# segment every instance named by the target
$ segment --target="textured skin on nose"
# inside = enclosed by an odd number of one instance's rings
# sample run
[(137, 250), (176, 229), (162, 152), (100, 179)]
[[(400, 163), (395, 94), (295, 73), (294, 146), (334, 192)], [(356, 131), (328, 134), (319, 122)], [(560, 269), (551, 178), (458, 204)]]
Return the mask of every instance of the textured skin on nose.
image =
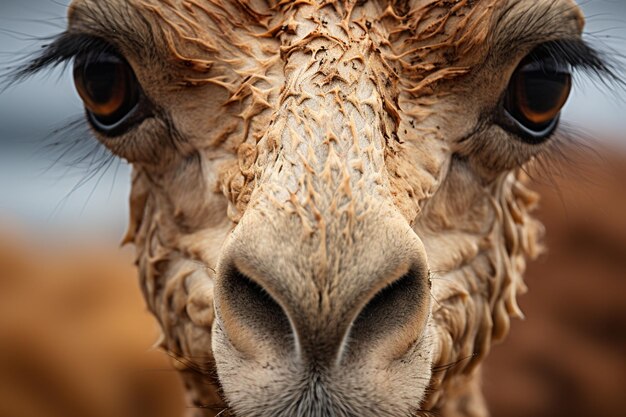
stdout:
[[(286, 85), (281, 97), (280, 106), (268, 135), (259, 143), (260, 159), (257, 165), (258, 191), (275, 199), (274, 210), (294, 210), (301, 216), (305, 228), (314, 229), (321, 219), (343, 217), (345, 222), (354, 221), (368, 209), (364, 196), (381, 199), (389, 198), (390, 194), (384, 162), (385, 137), (395, 130), (394, 122), (383, 108), (384, 101), (394, 99), (394, 92), (380, 87), (385, 81), (380, 79), (383, 64), (370, 39), (351, 44), (333, 36), (327, 28), (308, 35), (295, 46), (284, 49), (286, 76)], [(328, 27), (335, 27), (339, 22), (327, 22)]]
[[(404, 240), (411, 230), (397, 213), (385, 163), (388, 142), (397, 140), (397, 119), (398, 81), (375, 42), (369, 36), (365, 25), (349, 25), (340, 14), (308, 5), (297, 10), (298, 26), (291, 41), (280, 49), (284, 65), (285, 83), (267, 132), (255, 147), (254, 187), (240, 227), (262, 236), (272, 250), (266, 253), (264, 248), (251, 248), (249, 242), (242, 243), (239, 253), (254, 253), (253, 267), (267, 276), (267, 284), (284, 304), (295, 323), (303, 347), (326, 364), (333, 361), (347, 329), (360, 308), (359, 304), (409, 268), (408, 253), (416, 248)], [(388, 253), (386, 259), (372, 261), (379, 253)], [(290, 230), (290, 237), (284, 237), (284, 230)], [(281, 254), (278, 260), (272, 253)], [(429, 187), (428, 180), (422, 186)]]

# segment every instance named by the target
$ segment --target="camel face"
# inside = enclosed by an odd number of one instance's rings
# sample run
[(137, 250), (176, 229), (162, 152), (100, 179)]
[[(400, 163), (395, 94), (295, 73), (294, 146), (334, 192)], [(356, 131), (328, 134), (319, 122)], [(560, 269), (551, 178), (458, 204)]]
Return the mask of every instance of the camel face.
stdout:
[(568, 65), (577, 63), (563, 51), (586, 51), (580, 37), (582, 18), (574, 3), (564, 0), (263, 1), (227, 0), (109, 1), (77, 0), (71, 5), (69, 29), (63, 42), (83, 51), (75, 60), (75, 79), (97, 137), (113, 152), (134, 164), (130, 227), (126, 241), (136, 244), (140, 280), (148, 305), (163, 329), (162, 345), (175, 359), (185, 381), (193, 413), (222, 406), (237, 416), (411, 416), (427, 410), (446, 415), (487, 415), (478, 389), (479, 365), (492, 343), (507, 334), (510, 317), (520, 316), (515, 294), (524, 288), (522, 277), (526, 258), (536, 255), (541, 227), (527, 215), (537, 197), (525, 188), (517, 169), (548, 147), (571, 84)]

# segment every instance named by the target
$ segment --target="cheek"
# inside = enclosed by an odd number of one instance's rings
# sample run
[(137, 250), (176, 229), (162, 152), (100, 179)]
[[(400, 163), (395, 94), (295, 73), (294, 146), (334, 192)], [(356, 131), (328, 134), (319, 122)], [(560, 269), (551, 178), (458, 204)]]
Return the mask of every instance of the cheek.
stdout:
[(192, 278), (188, 288), (189, 295), (186, 307), (186, 313), (194, 324), (200, 328), (211, 329), (215, 318), (214, 307), (214, 295), (213, 280), (202, 273), (197, 272), (195, 280)]
[(245, 107), (242, 102), (227, 103), (231, 94), (224, 88), (212, 85), (189, 88), (182, 87), (173, 91), (165, 91), (160, 93), (161, 99), (158, 104), (161, 109), (166, 109), (165, 117), (170, 120), (172, 130), (176, 136), (170, 139), (177, 141), (177, 149), (185, 154), (197, 150), (223, 150), (233, 153), (237, 145), (243, 141), (244, 124), (240, 116)]
[(164, 174), (156, 169), (148, 175), (155, 179), (152, 194), (157, 200), (156, 206), (160, 208), (161, 227), (167, 232), (173, 232), (180, 235), (190, 235), (202, 233), (207, 230), (219, 229), (224, 228), (227, 221), (227, 202), (219, 187), (218, 168), (221, 162), (213, 159), (210, 155), (195, 152), (186, 158), (178, 157), (175, 163), (170, 164)]
[(435, 195), (430, 199), (414, 228), (416, 232), (424, 242), (432, 270), (437, 274), (445, 273), (456, 269), (476, 256), (480, 249), (481, 241), (491, 232), (497, 214), (488, 189), (482, 185), (479, 177), (475, 174), (468, 163), (455, 158), (450, 163), (447, 173)]

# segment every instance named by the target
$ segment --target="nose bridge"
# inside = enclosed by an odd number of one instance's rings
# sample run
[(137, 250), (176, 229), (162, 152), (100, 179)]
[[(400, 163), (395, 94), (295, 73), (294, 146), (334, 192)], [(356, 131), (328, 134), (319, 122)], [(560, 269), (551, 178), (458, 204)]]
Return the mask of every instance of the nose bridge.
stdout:
[(389, 284), (418, 266), (420, 276), (424, 276), (426, 269), (422, 245), (393, 204), (385, 169), (385, 143), (395, 130), (393, 114), (388, 113), (385, 103), (393, 99), (393, 85), (372, 42), (364, 35), (359, 43), (343, 42), (333, 35), (332, 22), (323, 29), (318, 28), (282, 50), (285, 61), (285, 85), (270, 128), (259, 143), (256, 170), (256, 186), (247, 209), (232, 236), (221, 262), (224, 276), (233, 275), (225, 269), (234, 269), (258, 284), (279, 304), (289, 318), (299, 349), (318, 358), (334, 358), (352, 323), (367, 301)]
[[(365, 228), (376, 229), (382, 223), (377, 217), (384, 211), (393, 211), (384, 165), (385, 132), (389, 130), (389, 118), (384, 109), (383, 86), (378, 85), (377, 56), (368, 38), (359, 43), (339, 42), (332, 30), (333, 22), (330, 16), (326, 29), (320, 27), (283, 51), (285, 61), (286, 82), (273, 126), (266, 136), (266, 164), (258, 167), (256, 202), (251, 209), (261, 211), (282, 224), (276, 227), (277, 233), (267, 234), (277, 240), (284, 239), (283, 229), (302, 237), (294, 246), (316, 261), (306, 266), (308, 260), (300, 259), (300, 279), (309, 285), (310, 300), (317, 300), (319, 315), (342, 314), (334, 307), (347, 306), (350, 295), (340, 295), (340, 289), (332, 289), (333, 277), (342, 274), (345, 287), (351, 256), (368, 256), (368, 249), (354, 240), (386, 240), (372, 231), (368, 238)], [(322, 321), (319, 317), (305, 327), (311, 330)], [(376, 280), (377, 270), (361, 280)], [(306, 309), (301, 298), (292, 302)], [(312, 271), (308, 278), (302, 269)], [(312, 316), (304, 315), (302, 320), (307, 320)], [(349, 255), (347, 248), (355, 252)]]
[(393, 83), (383, 80), (384, 66), (370, 39), (364, 34), (360, 42), (355, 42), (355, 35), (342, 39), (338, 37), (340, 21), (333, 22), (330, 15), (326, 26), (320, 26), (281, 51), (285, 62), (285, 84), (281, 94), (279, 107), (275, 113), (272, 127), (260, 143), (260, 154), (265, 154), (257, 168), (257, 184), (265, 188), (265, 192), (274, 192), (284, 199), (286, 191), (298, 206), (311, 208), (307, 212), (315, 215), (329, 208), (336, 208), (340, 211), (350, 209), (345, 204), (358, 201), (354, 194), (389, 195), (384, 173), (384, 142), (395, 129), (393, 119), (386, 110), (385, 102), (393, 99)]

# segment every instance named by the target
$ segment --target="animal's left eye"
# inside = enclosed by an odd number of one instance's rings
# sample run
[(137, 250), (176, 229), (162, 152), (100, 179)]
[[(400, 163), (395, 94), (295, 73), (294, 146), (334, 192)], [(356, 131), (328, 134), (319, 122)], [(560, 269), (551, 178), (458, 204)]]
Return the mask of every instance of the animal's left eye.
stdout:
[(569, 68), (557, 62), (548, 51), (544, 50), (540, 47), (523, 60), (516, 70), (511, 79), (505, 95), (503, 104), (505, 116), (508, 120), (507, 127), (528, 143), (540, 143), (547, 139), (554, 131), (558, 124), (560, 113), (568, 98), (572, 84), (572, 78)]
[(128, 128), (140, 102), (141, 91), (138, 82), (130, 65), (120, 56), (111, 52), (103, 52), (77, 59), (74, 68), (74, 79), (76, 88), (83, 101), (92, 125), (103, 134), (114, 136), (121, 133)]

